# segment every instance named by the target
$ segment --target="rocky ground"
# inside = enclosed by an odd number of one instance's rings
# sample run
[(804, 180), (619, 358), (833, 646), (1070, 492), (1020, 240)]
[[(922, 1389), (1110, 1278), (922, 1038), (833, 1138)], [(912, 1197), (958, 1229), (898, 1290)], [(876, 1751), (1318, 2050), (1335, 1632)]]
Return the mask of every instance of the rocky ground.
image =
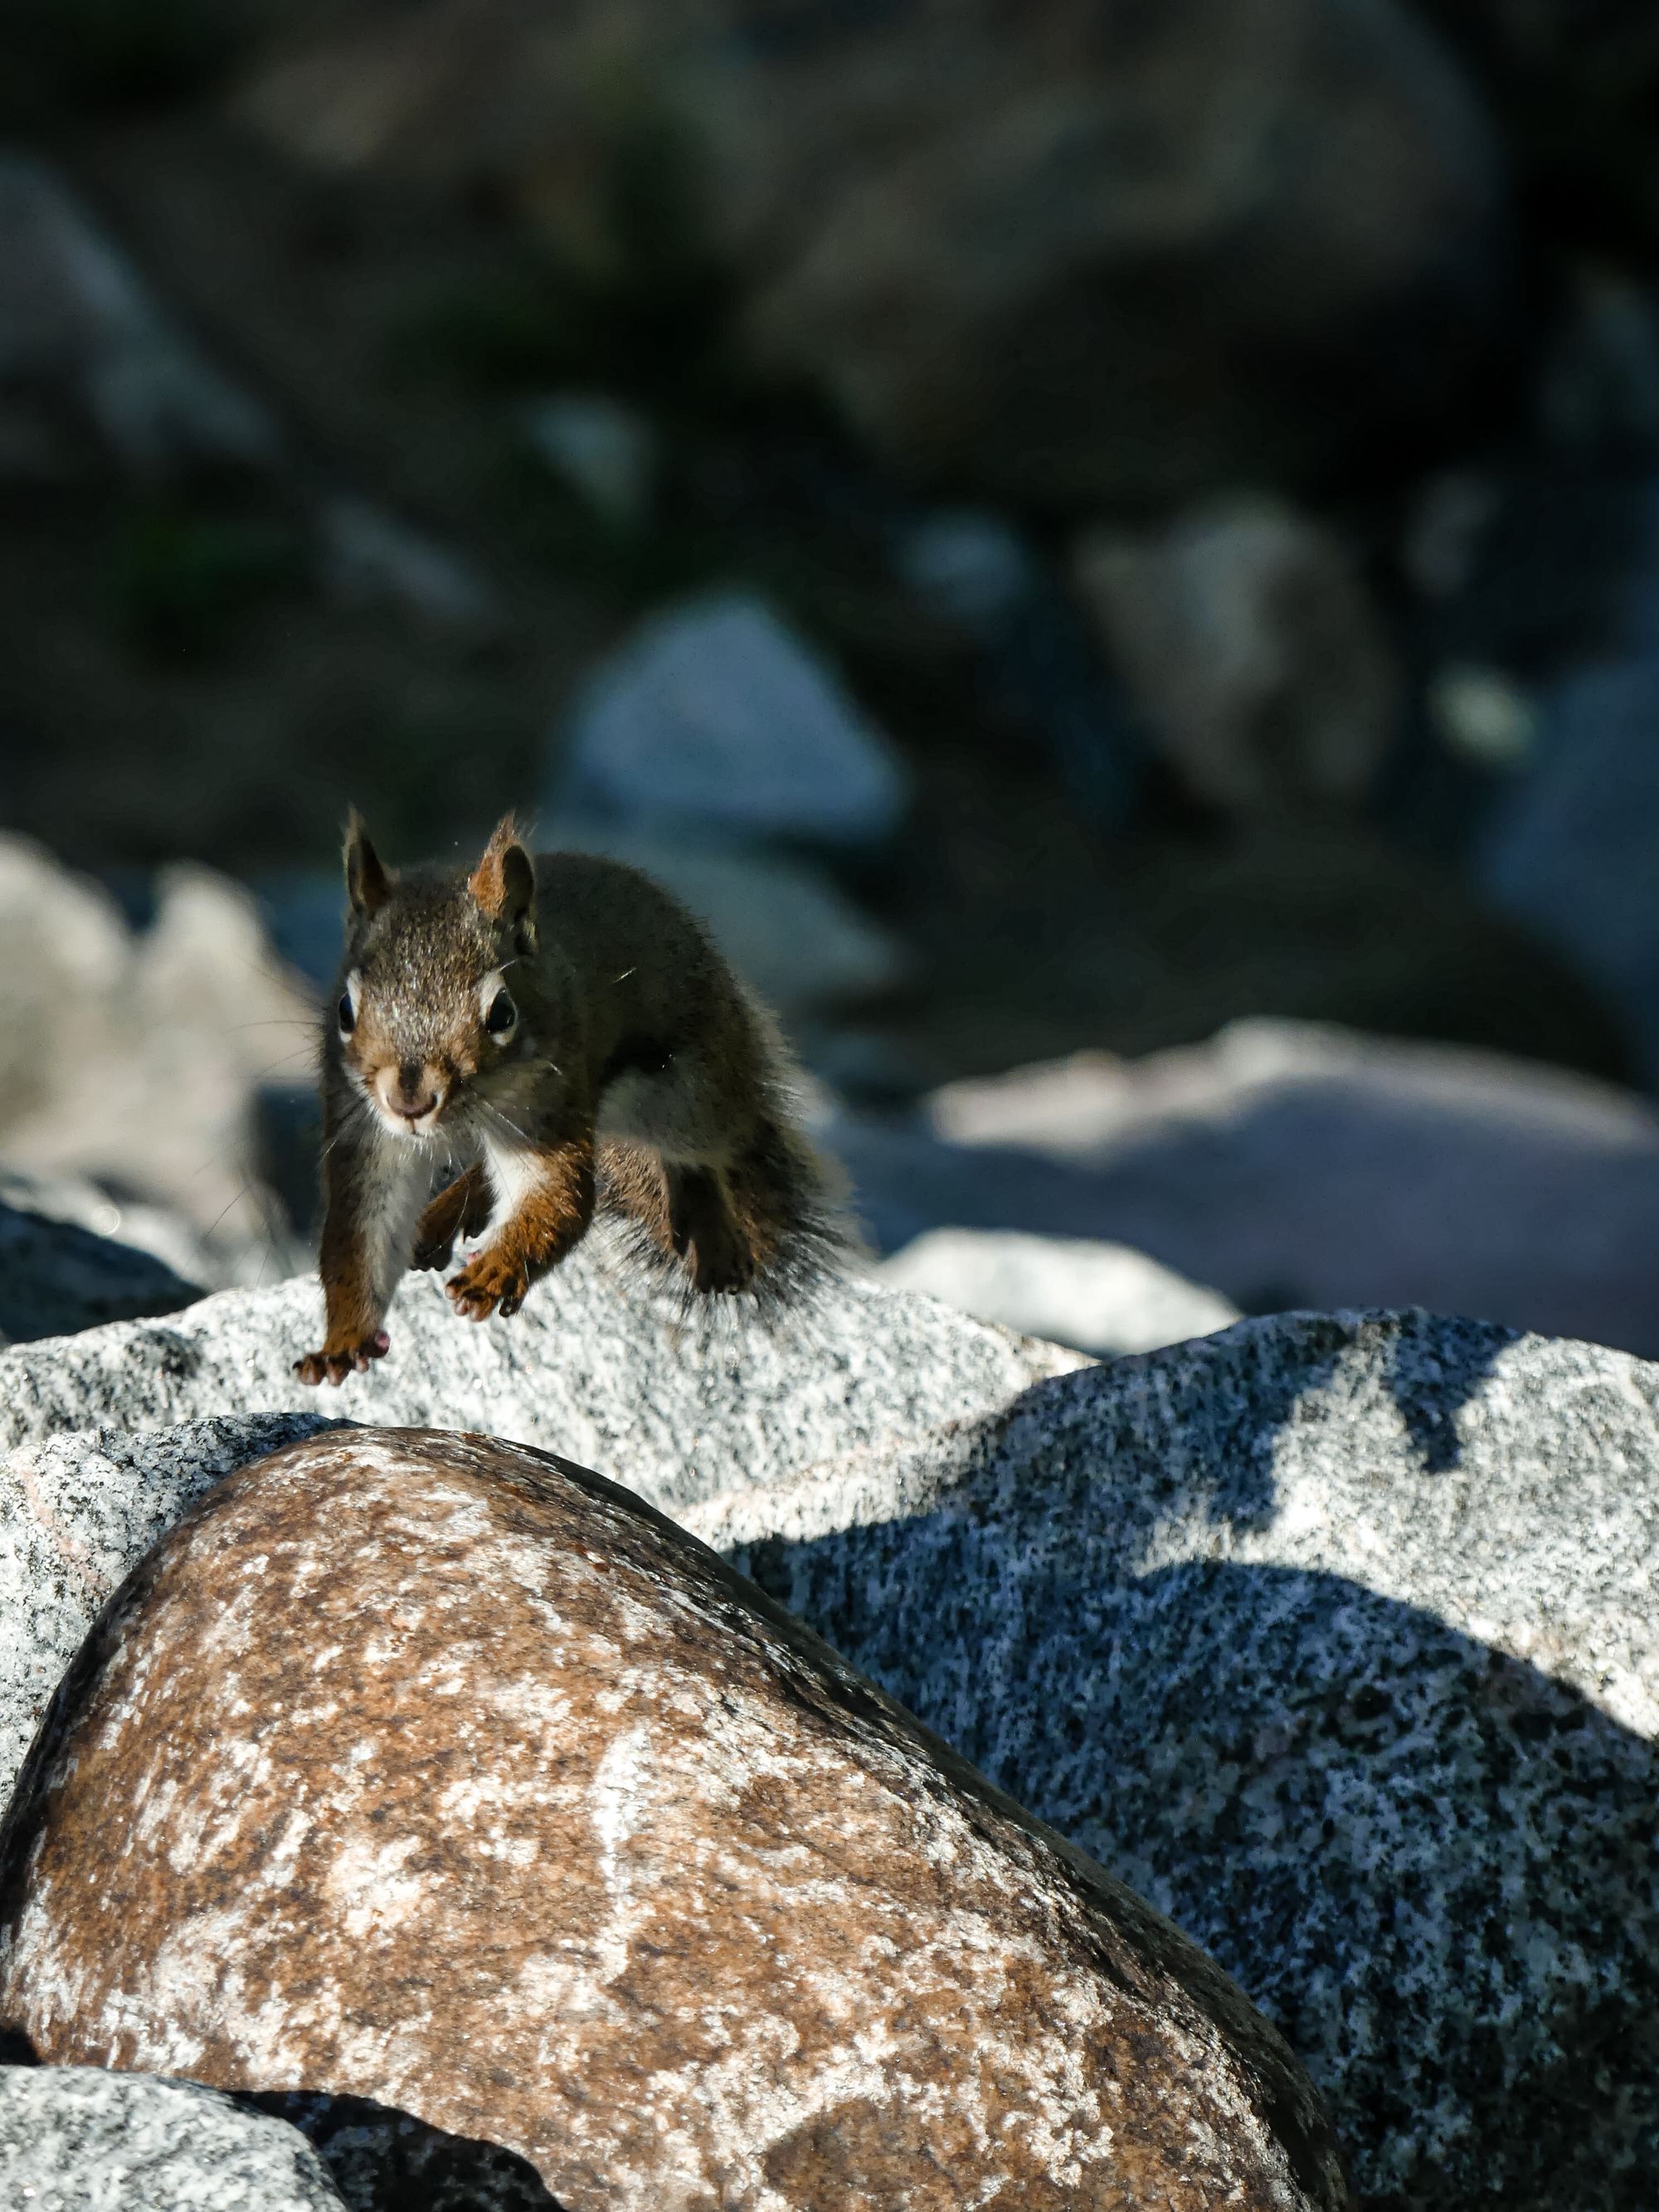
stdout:
[[(4, 1352), (4, 1771), (18, 1778), (0, 1840), (0, 1987), (14, 2064), (0, 2068), (0, 2171), (100, 2175), (128, 2134), (211, 2203), (655, 2205), (677, 2190), (782, 2209), (894, 2201), (896, 2156), (915, 2202), (1109, 2203), (1131, 2168), (1219, 2203), (1345, 2204), (1319, 2100), (1366, 2207), (1640, 2205), (1655, 2154), (1659, 1897), (1653, 1862), (1659, 1374), (1621, 1352), (1418, 1313), (1271, 1316), (1101, 1365), (969, 1319), (911, 1291), (848, 1281), (785, 1330), (735, 1321), (687, 1338), (672, 1307), (641, 1301), (594, 1251), (551, 1277), (512, 1323), (465, 1328), (427, 1279), (399, 1294), (390, 1360), (320, 1406), (288, 1376), (317, 1295), (304, 1279)], [(1120, 1334), (1167, 1328), (1171, 1279), (1119, 1266)], [(973, 2081), (1001, 2038), (1021, 2055), (997, 2075), (995, 2128)]]
[[(1158, 9), (825, 5), (0, 0), (0, 2171), (17, 2197), (394, 2212), (1121, 2205), (1638, 2212), (1659, 2154), (1659, 1891), (1653, 1866), (1659, 1359), (1659, 40), (1640, 6), (1473, 0), (1171, 0)], [(684, 1315), (640, 1293), (597, 1236), (507, 1324), (462, 1328), (429, 1278), (399, 1293), (389, 1361), (320, 1404), (289, 1372), (314, 1326), (315, 1021), (339, 941), (338, 828), (353, 800), (394, 860), (471, 843), (507, 806), (666, 880), (777, 1008), (808, 1072), (814, 1134), (846, 1169), (866, 1247), (849, 1279), (785, 1323)]]

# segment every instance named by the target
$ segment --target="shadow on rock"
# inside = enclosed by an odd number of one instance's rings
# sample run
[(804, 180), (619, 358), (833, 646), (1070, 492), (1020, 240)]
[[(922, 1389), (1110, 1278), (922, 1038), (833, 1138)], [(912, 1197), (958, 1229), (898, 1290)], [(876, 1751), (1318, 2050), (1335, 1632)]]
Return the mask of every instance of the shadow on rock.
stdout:
[[(310, 2141), (349, 2212), (564, 2212), (527, 2160), (499, 2144), (452, 2134), (402, 2110), (362, 2097), (298, 2090), (229, 2094), (230, 2103), (284, 2122)], [(39, 2068), (43, 2064), (30, 2038), (16, 2027), (0, 2027), (0, 2065)]]
[(1080, 1592), (1061, 1572), (1020, 1591), (1023, 1640), (992, 1656), (910, 1589), (872, 1603), (869, 1532), (851, 1532), (759, 1562), (771, 1589), (1008, 1790), (1170, 1915), (1216, 1959), (1285, 2034), (1329, 2099), (1366, 2205), (1376, 2212), (1468, 2205), (1474, 2189), (1515, 2208), (1645, 2206), (1659, 2142), (1659, 1894), (1651, 1848), (1659, 1752), (1547, 1677), (1343, 1578), (1206, 1563), (1165, 1569), (1109, 1594)]
[(496, 2143), (449, 2133), (398, 2108), (362, 2097), (297, 2090), (234, 2094), (234, 2103), (287, 2122), (311, 2142), (350, 2212), (564, 2212), (527, 2160)]
[[(1659, 2140), (1659, 1747), (1607, 1709), (1646, 1711), (1645, 1615), (1622, 1585), (1651, 1575), (1638, 1538), (1653, 1413), (1623, 1379), (1646, 1372), (1614, 1355), (1419, 1318), (1252, 1323), (1198, 1344), (1036, 1387), (1001, 1427), (969, 1440), (954, 1468), (833, 1514), (744, 1545), (711, 1528), (732, 1559), (1006, 1790), (1178, 1922), (1284, 2032), (1328, 2099), (1370, 2212), (1437, 2212), (1500, 2200), (1513, 2211), (1632, 2212), (1649, 2201)], [(1535, 1410), (1542, 1404), (1583, 1437), (1577, 1462)], [(1529, 1636), (1548, 1673), (1514, 1655)]]

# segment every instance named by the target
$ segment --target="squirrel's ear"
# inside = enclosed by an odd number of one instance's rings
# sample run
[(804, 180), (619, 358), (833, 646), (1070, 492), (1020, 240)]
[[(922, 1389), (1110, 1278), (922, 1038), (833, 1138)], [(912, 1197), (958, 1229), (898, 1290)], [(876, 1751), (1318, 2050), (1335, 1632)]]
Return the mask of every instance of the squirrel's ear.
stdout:
[(468, 888), (477, 905), (493, 920), (511, 926), (529, 924), (535, 893), (533, 865), (522, 842), (514, 817), (509, 812), (497, 826), (477, 867), (468, 879)]
[(391, 890), (390, 878), (369, 840), (362, 820), (354, 807), (349, 817), (343, 857), (346, 884), (352, 909), (357, 914), (372, 913), (384, 902)]

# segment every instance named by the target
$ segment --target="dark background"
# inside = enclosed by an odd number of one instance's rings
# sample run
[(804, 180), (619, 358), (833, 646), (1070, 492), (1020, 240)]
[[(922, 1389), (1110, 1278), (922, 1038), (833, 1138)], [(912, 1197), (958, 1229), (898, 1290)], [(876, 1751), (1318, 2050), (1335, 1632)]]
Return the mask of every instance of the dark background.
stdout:
[[(946, 1194), (917, 1211), (887, 1140), (939, 1126), (935, 1087), (1084, 1049), (1139, 1056), (1264, 1016), (1476, 1048), (1646, 1091), (1659, 1072), (1659, 27), (1635, 0), (1164, 0), (1161, 5), (881, 0), (422, 0), (321, 7), (289, 0), (3, 0), (0, 28), (0, 822), (103, 887), (141, 947), (187, 860), (246, 886), (281, 956), (319, 988), (331, 963), (338, 831), (355, 800), (392, 859), (466, 848), (511, 804), (556, 835), (692, 854), (724, 884), (711, 919), (789, 958), (769, 983), (854, 1154), (878, 1245), (940, 1219), (1063, 1227), (1073, 1204)], [(665, 607), (757, 593), (902, 770), (902, 805), (850, 835), (804, 811), (758, 833), (575, 773), (586, 679)], [(151, 1069), (135, 1091), (86, 1040), (134, 988), (70, 959), (49, 886), (9, 851), (0, 936), (14, 1100), (0, 1100), (0, 1157), (210, 1219), (181, 1161), (77, 1129), (99, 1085), (132, 1127), (194, 1085), (202, 1035), (236, 1026), (214, 922), (144, 1002)], [(1559, 1148), (1515, 1170), (1515, 1203), (1617, 1214), (1654, 1168), (1644, 1107), (1460, 1060), (1437, 1091), (1462, 1154), (1549, 1097)], [(300, 1006), (259, 1000), (280, 1052), (235, 1051), (204, 1189), (252, 1183), (277, 1243), (311, 1212)], [(1171, 1235), (1163, 1252), (1255, 1306), (1331, 1291), (1297, 1246), (1234, 1267)], [(784, 755), (805, 740), (739, 656), (710, 678)], [(1354, 1279), (1444, 1303), (1462, 1280), (1410, 1257)], [(1600, 1258), (1604, 1307), (1648, 1293), (1645, 1251)], [(803, 884), (855, 933), (846, 958), (787, 900)], [(1360, 1120), (1351, 1134), (1384, 1192), (1401, 1181)], [(1512, 1316), (1567, 1323), (1590, 1310), (1541, 1298)], [(1114, 1233), (1113, 1206), (1077, 1203), (1078, 1233)], [(1548, 1274), (1540, 1224), (1516, 1264)]]

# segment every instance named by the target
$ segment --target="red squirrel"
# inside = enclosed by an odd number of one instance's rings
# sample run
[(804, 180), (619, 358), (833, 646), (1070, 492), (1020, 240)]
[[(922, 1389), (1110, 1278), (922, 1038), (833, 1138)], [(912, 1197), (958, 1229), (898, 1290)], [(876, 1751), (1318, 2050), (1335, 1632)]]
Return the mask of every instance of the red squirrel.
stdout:
[(484, 1240), (445, 1286), (458, 1313), (475, 1321), (515, 1314), (536, 1281), (565, 1258), (600, 1212), (631, 1228), (635, 1252), (698, 1294), (744, 1292), (774, 1302), (797, 1295), (831, 1262), (843, 1239), (830, 1176), (799, 1125), (792, 1064), (770, 1016), (732, 970), (699, 921), (643, 873), (597, 856), (527, 852), (511, 815), (500, 823), (475, 867), (428, 865), (393, 872), (383, 865), (354, 811), (343, 854), (350, 911), (336, 997), (323, 1024), (324, 1220), (319, 1266), (325, 1299), (325, 1340), (295, 1364), (301, 1381), (338, 1384), (390, 1349), (385, 1320), (396, 1284), (409, 1267), (447, 1267), (458, 1238)]

